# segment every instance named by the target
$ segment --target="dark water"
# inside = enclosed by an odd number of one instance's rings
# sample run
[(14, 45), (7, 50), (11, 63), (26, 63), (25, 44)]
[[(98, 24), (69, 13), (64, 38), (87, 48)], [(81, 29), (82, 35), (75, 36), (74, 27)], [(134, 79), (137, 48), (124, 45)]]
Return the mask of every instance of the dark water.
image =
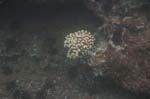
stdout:
[(109, 80), (100, 77), (94, 78), (89, 70), (79, 69), (80, 64), (68, 63), (66, 61), (63, 45), (64, 38), (68, 33), (82, 29), (86, 29), (96, 33), (97, 26), (100, 22), (93, 15), (81, 2), (65, 3), (53, 3), (38, 5), (33, 5), (35, 4), (25, 2), (8, 0), (8, 2), (0, 5), (0, 68), (0, 99), (149, 99), (148, 95), (139, 95), (119, 88)]

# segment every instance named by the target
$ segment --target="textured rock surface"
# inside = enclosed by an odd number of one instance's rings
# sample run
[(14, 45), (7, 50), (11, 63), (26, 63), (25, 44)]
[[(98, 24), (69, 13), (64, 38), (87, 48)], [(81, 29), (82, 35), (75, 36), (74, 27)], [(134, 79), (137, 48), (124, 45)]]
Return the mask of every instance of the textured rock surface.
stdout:
[[(100, 26), (99, 31), (107, 34), (107, 38), (110, 35), (115, 35), (111, 37), (112, 42), (116, 45), (121, 45), (126, 42), (127, 46), (123, 53), (117, 52), (116, 51), (112, 49), (113, 50), (107, 49), (109, 50), (105, 52), (108, 53), (108, 57), (109, 57), (105, 65), (103, 64), (96, 66), (98, 67), (94, 67), (101, 70), (99, 71), (103, 71), (103, 75), (107, 75), (107, 77), (110, 77), (114, 79), (119, 84), (123, 87), (133, 91), (139, 92), (148, 93), (150, 94), (150, 87), (149, 82), (150, 84), (150, 77), (149, 79), (150, 73), (150, 53), (149, 38), (150, 40), (149, 33), (149, 20), (148, 16), (150, 13), (145, 12), (141, 9), (144, 9), (139, 5), (133, 8), (127, 5), (130, 5), (122, 0), (85, 0), (87, 1), (87, 5), (97, 17), (101, 20), (103, 20), (103, 25)], [(100, 60), (101, 62), (101, 56), (95, 58), (94, 63), (97, 61), (98, 65)], [(131, 35), (126, 38), (124, 38), (123, 34), (124, 35)], [(98, 54), (97, 52), (97, 56), (99, 56)], [(107, 58), (107, 53), (106, 56)], [(125, 57), (127, 58), (122, 58)]]

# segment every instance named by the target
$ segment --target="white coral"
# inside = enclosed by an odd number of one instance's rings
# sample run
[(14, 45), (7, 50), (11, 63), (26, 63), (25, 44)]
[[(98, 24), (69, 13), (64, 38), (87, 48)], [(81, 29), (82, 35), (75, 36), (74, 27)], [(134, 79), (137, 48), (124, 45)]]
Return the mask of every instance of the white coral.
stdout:
[(91, 49), (93, 47), (95, 39), (94, 35), (93, 35), (89, 32), (85, 30), (80, 30), (82, 31), (78, 31), (73, 33), (68, 34), (65, 38), (64, 45), (65, 48), (68, 48), (67, 57), (71, 59), (75, 59), (81, 57), (87, 53), (89, 49)]

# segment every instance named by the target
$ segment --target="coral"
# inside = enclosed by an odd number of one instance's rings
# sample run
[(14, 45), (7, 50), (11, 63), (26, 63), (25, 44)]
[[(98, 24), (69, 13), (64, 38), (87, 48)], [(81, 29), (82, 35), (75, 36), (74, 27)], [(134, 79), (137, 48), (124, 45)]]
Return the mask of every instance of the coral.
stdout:
[[(97, 77), (98, 74), (99, 75), (105, 77), (111, 78), (123, 87), (132, 91), (146, 93), (150, 94), (150, 84), (149, 86), (150, 80), (150, 32), (149, 15), (146, 10), (145, 8), (149, 8), (150, 1), (148, 0), (85, 0), (87, 6), (93, 13), (101, 22), (99, 26), (98, 31), (101, 33), (105, 33), (106, 39), (109, 43), (105, 47), (103, 51), (99, 50), (96, 51), (88, 60), (88, 65), (90, 65), (93, 69)], [(101, 47), (96, 49), (101, 49), (102, 47), (103, 46), (98, 46)], [(107, 2), (107, 1), (111, 1), (112, 2)]]
[(80, 30), (82, 31), (78, 31), (73, 33), (68, 34), (65, 38), (64, 45), (64, 47), (68, 49), (67, 56), (68, 58), (73, 59), (79, 58), (87, 54), (88, 52), (94, 45), (95, 38), (94, 35), (89, 32), (85, 30)]
[[(111, 45), (106, 46), (106, 48), (104, 52), (97, 52), (95, 56), (94, 56), (90, 59), (88, 64), (92, 67), (94, 67), (95, 73), (96, 74), (103, 76), (106, 75), (112, 78), (119, 84), (123, 87), (129, 89), (133, 91), (139, 92), (150, 93), (150, 89), (149, 82), (150, 82), (149, 77), (150, 76), (149, 72), (150, 56), (149, 58), (150, 53), (149, 46), (146, 44), (148, 43), (144, 38), (143, 36), (138, 36), (124, 35), (125, 37), (124, 41), (126, 45), (124, 48), (125, 49), (118, 49), (110, 44)], [(104, 60), (106, 61), (103, 61)]]

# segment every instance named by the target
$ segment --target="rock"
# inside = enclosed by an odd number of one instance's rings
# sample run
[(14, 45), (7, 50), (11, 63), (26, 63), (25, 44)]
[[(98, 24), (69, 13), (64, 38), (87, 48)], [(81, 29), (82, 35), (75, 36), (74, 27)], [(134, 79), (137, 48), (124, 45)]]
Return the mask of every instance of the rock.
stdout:
[[(103, 33), (107, 33), (108, 35), (109, 40), (113, 42), (106, 48), (105, 52), (101, 53), (103, 52), (96, 53), (95, 57), (92, 56), (92, 58), (88, 60), (90, 60), (91, 64), (88, 64), (94, 69), (96, 73), (102, 76), (110, 77), (111, 78), (115, 81), (121, 86), (126, 89), (137, 92), (146, 93), (150, 94), (150, 49), (149, 42), (150, 44), (149, 27), (150, 25), (147, 24), (148, 19), (147, 15), (143, 13), (145, 11), (142, 11), (141, 6), (136, 5), (136, 2), (133, 0), (130, 1), (132, 2), (127, 1), (117, 0), (86, 0), (87, 7), (101, 20), (103, 20), (103, 22), (100, 26), (99, 31)], [(134, 3), (134, 8), (130, 7), (129, 3)], [(105, 60), (104, 63), (100, 61)], [(143, 1), (140, 1), (142, 5)], [(141, 11), (143, 14), (141, 16)]]

